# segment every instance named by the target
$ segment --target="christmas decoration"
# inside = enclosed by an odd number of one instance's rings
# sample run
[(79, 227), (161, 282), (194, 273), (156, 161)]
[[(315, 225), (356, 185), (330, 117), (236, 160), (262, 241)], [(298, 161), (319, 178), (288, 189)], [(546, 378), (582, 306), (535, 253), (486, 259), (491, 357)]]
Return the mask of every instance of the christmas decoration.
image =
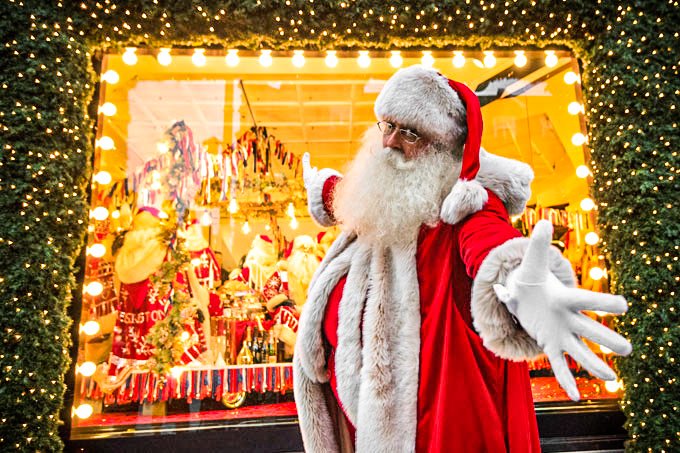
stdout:
[[(678, 343), (677, 261), (680, 232), (674, 214), (678, 167), (677, 94), (680, 87), (677, 65), (677, 21), (679, 8), (676, 2), (602, 2), (572, 1), (564, 3), (525, 1), (499, 2), (421, 2), (408, 4), (317, 1), (312, 3), (296, 1), (192, 2), (81, 1), (77, 5), (62, 1), (13, 0), (0, 5), (0, 91), (0, 255), (4, 258), (0, 281), (0, 326), (3, 413), (0, 419), (0, 449), (17, 451), (60, 450), (59, 424), (72, 339), (78, 331), (67, 314), (69, 305), (80, 306), (80, 255), (88, 222), (88, 186), (92, 171), (94, 105), (88, 107), (97, 84), (114, 84), (118, 75), (106, 72), (99, 81), (90, 60), (102, 50), (119, 50), (145, 43), (155, 54), (165, 47), (163, 62), (171, 64), (173, 46), (241, 49), (286, 51), (295, 48), (326, 51), (347, 52), (356, 58), (359, 50), (444, 49), (452, 54), (452, 71), (465, 61), (464, 51), (497, 47), (570, 48), (581, 61), (586, 101), (584, 114), (589, 126), (587, 144), (593, 156), (589, 163), (603, 247), (615, 293), (624, 294), (631, 305), (619, 328), (633, 343), (634, 354), (620, 363), (625, 389), (622, 405), (626, 417), (630, 451), (670, 451), (679, 421), (676, 347)], [(96, 144), (104, 149), (116, 144), (102, 136)], [(69, 419), (72, 410), (67, 406), (60, 418)]]

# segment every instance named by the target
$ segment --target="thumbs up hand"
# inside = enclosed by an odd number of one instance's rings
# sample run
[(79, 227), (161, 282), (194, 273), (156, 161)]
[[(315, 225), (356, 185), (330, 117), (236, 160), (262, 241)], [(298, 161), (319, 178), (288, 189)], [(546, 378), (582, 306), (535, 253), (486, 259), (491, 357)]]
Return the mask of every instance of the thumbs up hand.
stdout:
[(547, 220), (540, 220), (536, 226), (520, 266), (510, 273), (505, 285), (495, 284), (494, 289), (498, 298), (517, 319), (524, 329), (537, 343), (547, 355), (558, 382), (572, 400), (577, 401), (580, 397), (574, 378), (569, 370), (564, 353), (569, 354), (592, 374), (604, 380), (616, 380), (615, 372), (593, 353), (579, 337), (583, 337), (602, 345), (621, 355), (628, 355), (632, 350), (630, 343), (618, 334), (582, 313), (581, 310), (596, 310), (614, 313), (626, 313), (627, 305), (624, 297), (567, 287), (558, 280), (548, 267), (548, 255), (552, 233), (552, 226)]

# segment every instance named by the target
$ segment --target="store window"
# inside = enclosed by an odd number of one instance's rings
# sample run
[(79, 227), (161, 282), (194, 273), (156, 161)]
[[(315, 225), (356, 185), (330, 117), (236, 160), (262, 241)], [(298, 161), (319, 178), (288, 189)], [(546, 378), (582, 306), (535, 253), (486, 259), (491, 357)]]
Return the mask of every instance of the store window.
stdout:
[[(606, 266), (598, 250), (594, 205), (588, 197), (587, 153), (578, 63), (569, 53), (534, 51), (462, 52), (251, 52), (129, 48), (122, 54), (105, 55), (102, 67), (91, 211), (77, 366), (72, 437), (81, 438), (104, 432), (176, 428), (179, 424), (211, 419), (215, 423), (295, 414), (291, 357), (299, 315), (311, 277), (338, 231), (315, 226), (308, 215), (301, 175), (301, 155), (309, 151), (314, 166), (342, 170), (352, 157), (366, 129), (376, 126), (372, 106), (383, 84), (398, 67), (419, 63), (433, 65), (448, 77), (467, 83), (480, 97), (484, 119), (483, 147), (490, 152), (529, 163), (535, 171), (532, 197), (524, 214), (511, 220), (527, 236), (538, 219), (549, 219), (554, 225), (554, 242), (571, 262), (582, 287), (599, 291), (606, 289)], [(536, 403), (568, 401), (551, 373), (547, 359), (531, 363), (532, 387)], [(593, 378), (571, 361), (582, 399), (617, 398), (618, 387)], [(594, 351), (608, 362), (611, 352), (592, 344)], [(606, 324), (610, 320), (593, 312), (592, 317)]]

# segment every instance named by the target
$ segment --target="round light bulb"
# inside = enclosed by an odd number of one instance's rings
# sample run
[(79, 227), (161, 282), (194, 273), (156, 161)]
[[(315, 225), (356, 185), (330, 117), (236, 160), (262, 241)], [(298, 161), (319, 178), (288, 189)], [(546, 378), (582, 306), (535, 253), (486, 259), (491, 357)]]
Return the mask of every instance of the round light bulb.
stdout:
[(105, 72), (101, 77), (102, 80), (110, 84), (115, 84), (119, 82), (120, 78), (118, 73), (114, 70), (110, 69)]
[(572, 71), (568, 71), (564, 76), (563, 78), (565, 83), (569, 85), (573, 84), (579, 81), (579, 76), (575, 73)]
[(100, 329), (100, 325), (97, 321), (89, 320), (91, 321), (87, 321), (82, 327), (82, 331), (87, 335), (91, 335), (90, 336), (94, 335), (98, 333)]
[(431, 51), (423, 51), (423, 55), (421, 59), (421, 63), (424, 67), (429, 68), (430, 68), (434, 65), (435, 61)]
[(579, 132), (574, 134), (571, 139), (572, 144), (576, 146), (580, 146), (586, 143), (586, 136), (583, 134)]
[(576, 115), (582, 112), (583, 112), (583, 105), (576, 101), (572, 101), (574, 102), (569, 103), (567, 110), (568, 110), (568, 113), (572, 115)]
[(391, 51), (391, 56), (389, 60), (391, 66), (395, 68), (397, 68), (401, 67), (403, 63), (403, 59), (400, 54), (400, 51)]
[(594, 201), (590, 198), (586, 197), (587, 198), (582, 199), (580, 203), (580, 206), (583, 211), (590, 211), (594, 209), (595, 205)]
[(165, 142), (158, 142), (156, 145), (157, 151), (161, 154), (167, 153), (169, 151), (169, 147), (167, 143)]
[(131, 66), (136, 64), (138, 60), (138, 58), (136, 54), (136, 48), (132, 47), (126, 47), (126, 49), (122, 56), (122, 59), (124, 63)]
[(228, 66), (233, 67), (237, 66), (240, 60), (238, 56), (238, 50), (236, 49), (229, 49), (225, 58), (225, 61)]
[(175, 366), (170, 369), (170, 373), (173, 378), (177, 380), (178, 379), (180, 378), (183, 372), (184, 371), (182, 367), (176, 366)]
[(555, 54), (555, 51), (545, 51), (546, 55), (545, 59), (545, 63), (547, 67), (552, 67), (556, 66), (558, 62), (558, 58)]
[(335, 50), (328, 50), (325, 59), (325, 63), (328, 67), (333, 68), (337, 66), (339, 61)]
[(201, 217), (201, 218), (200, 222), (202, 226), (211, 226), (212, 222), (212, 217), (209, 211), (205, 210)]
[(357, 60), (358, 65), (362, 68), (367, 68), (370, 66), (371, 60), (368, 51), (359, 51), (359, 56)]
[(95, 208), (92, 212), (92, 217), (97, 220), (99, 221), (103, 221), (107, 219), (109, 215), (109, 212), (107, 208), (102, 206), (100, 206)]
[(163, 66), (167, 66), (171, 64), (172, 60), (172, 57), (170, 53), (171, 48), (161, 48), (158, 54), (157, 55), (157, 60), (159, 64)]
[(597, 244), (599, 241), (599, 237), (597, 233), (593, 232), (590, 232), (585, 235), (585, 240), (586, 244), (593, 246)]
[(248, 221), (245, 221), (242, 227), (242, 233), (246, 235), (250, 233), (251, 230), (249, 225)]
[(590, 278), (596, 281), (601, 280), (604, 276), (604, 272), (601, 268), (597, 267), (594, 267), (590, 269), (589, 274)]
[(292, 63), (295, 67), (300, 68), (304, 66), (305, 62), (304, 51), (300, 50), (294, 50), (294, 54), (292, 58)]
[[(189, 332), (185, 331), (183, 331), (180, 336), (181, 341), (187, 341), (190, 337), (190, 336)], [(200, 260), (199, 261), (200, 263)]]
[(99, 258), (103, 257), (106, 253), (106, 248), (103, 244), (99, 243), (96, 243), (89, 247), (89, 254), (95, 258)]
[(190, 260), (192, 261), (191, 262), (192, 266), (197, 267), (201, 264), (201, 259), (199, 258), (194, 258)]
[(577, 177), (582, 179), (586, 178), (590, 175), (590, 171), (588, 167), (584, 165), (579, 165), (576, 169), (576, 173)]
[(516, 56), (515, 57), (514, 62), (515, 66), (519, 67), (523, 67), (525, 66), (527, 62), (527, 58), (524, 51), (515, 51)]
[(103, 136), (98, 140), (98, 144), (101, 149), (106, 151), (111, 150), (115, 148), (115, 144), (112, 138), (108, 136)]
[(612, 380), (610, 381), (605, 381), (604, 385), (606, 390), (611, 393), (616, 393), (620, 388), (621, 390), (622, 386), (619, 382), (620, 381)]
[(100, 171), (94, 175), (93, 180), (99, 184), (104, 185), (105, 185), (109, 184), (112, 180), (111, 174), (109, 172), (105, 171)]
[(110, 102), (106, 102), (99, 107), (99, 111), (104, 115), (108, 117), (115, 115), (117, 111), (116, 105)]
[(194, 48), (194, 52), (192, 56), (192, 62), (195, 66), (200, 67), (201, 67), (205, 66), (207, 62), (207, 58), (205, 55), (205, 49), (199, 48), (195, 49)]
[(493, 54), (493, 51), (484, 51), (485, 56), (483, 61), (485, 67), (490, 68), (494, 67), (496, 64), (496, 58)]
[(96, 365), (94, 362), (90, 361), (85, 361), (87, 362), (82, 363), (78, 368), (79, 373), (84, 376), (87, 377), (91, 376), (95, 373), (96, 369)]
[(120, 218), (120, 212), (119, 210), (115, 210), (111, 213), (111, 217), (114, 219), (116, 219)]
[(93, 414), (93, 407), (89, 404), (84, 403), (78, 406), (75, 410), (75, 414), (78, 418), (83, 419), (85, 419), (89, 417)]
[(262, 50), (259, 59), (259, 63), (264, 67), (270, 67), (273, 63), (273, 59), (271, 55), (272, 50)]
[(465, 64), (466, 59), (465, 58), (462, 53), (462, 51), (454, 51), (454, 56), (452, 60), (452, 63), (454, 67), (458, 68), (462, 68)]
[(228, 208), (229, 213), (234, 214), (238, 212), (239, 208), (238, 204), (235, 198), (231, 198)]
[(103, 287), (102, 283), (97, 281), (93, 281), (93, 282), (88, 283), (85, 289), (85, 292), (89, 295), (94, 297), (100, 295), (103, 291)]

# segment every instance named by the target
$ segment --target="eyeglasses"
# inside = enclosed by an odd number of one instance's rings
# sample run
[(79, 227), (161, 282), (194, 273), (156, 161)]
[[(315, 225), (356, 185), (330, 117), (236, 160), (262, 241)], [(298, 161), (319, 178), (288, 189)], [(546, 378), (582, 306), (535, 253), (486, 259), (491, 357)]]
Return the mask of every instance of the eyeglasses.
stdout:
[(385, 135), (391, 135), (395, 129), (397, 129), (402, 139), (406, 142), (410, 144), (414, 144), (421, 138), (418, 134), (411, 130), (398, 127), (391, 123), (386, 121), (378, 121), (377, 125), (380, 131)]

